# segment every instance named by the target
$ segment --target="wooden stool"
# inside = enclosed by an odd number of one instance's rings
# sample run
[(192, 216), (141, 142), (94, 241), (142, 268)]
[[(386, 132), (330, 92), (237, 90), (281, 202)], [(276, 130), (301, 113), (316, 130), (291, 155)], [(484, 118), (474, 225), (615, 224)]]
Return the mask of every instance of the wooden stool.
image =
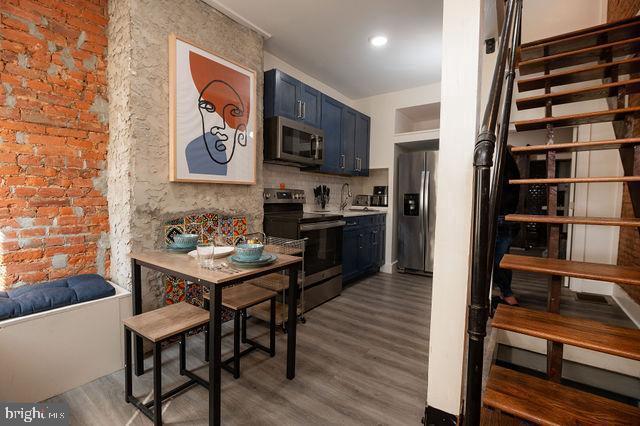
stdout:
[[(162, 425), (162, 402), (167, 399), (195, 385), (199, 384), (208, 389), (209, 383), (186, 369), (186, 333), (209, 322), (209, 312), (203, 309), (184, 302), (181, 302), (131, 317), (123, 321), (125, 334), (125, 399), (127, 403), (131, 403), (157, 425)], [(153, 400), (147, 403), (143, 403), (132, 394), (132, 346), (131, 341), (132, 333), (153, 343)], [(190, 380), (163, 394), (161, 392), (161, 343), (180, 334), (179, 363), (180, 375), (187, 376)]]
[[(230, 372), (236, 379), (240, 377), (240, 358), (257, 349), (267, 352), (271, 357), (275, 357), (276, 301), (277, 293), (245, 283), (236, 286), (223, 289), (222, 294), (222, 305), (234, 312), (234, 352), (233, 356), (222, 362), (222, 368)], [(246, 309), (270, 300), (270, 319), (269, 323), (270, 331), (270, 340), (269, 347), (266, 347), (246, 336)], [(205, 351), (205, 358), (208, 362), (209, 357), (208, 350), (209, 345), (208, 343), (209, 335), (208, 330), (205, 333), (206, 346)], [(204, 294), (205, 309), (210, 309), (210, 304), (209, 293)], [(249, 344), (250, 347), (240, 352), (240, 342)], [(228, 366), (233, 362), (233, 367)]]

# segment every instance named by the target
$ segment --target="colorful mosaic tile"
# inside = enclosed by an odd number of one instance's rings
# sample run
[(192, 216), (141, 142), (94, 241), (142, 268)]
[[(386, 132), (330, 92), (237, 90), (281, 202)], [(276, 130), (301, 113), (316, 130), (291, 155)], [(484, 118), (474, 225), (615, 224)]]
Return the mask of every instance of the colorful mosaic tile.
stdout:
[(185, 300), (185, 294), (186, 284), (185, 280), (170, 276), (165, 276), (165, 293), (164, 300), (167, 305), (181, 302)]
[(234, 237), (240, 236), (241, 235), (245, 235), (247, 232), (247, 221), (246, 217), (237, 217), (233, 218), (233, 233)]
[[(205, 213), (203, 214), (194, 214), (166, 221), (163, 228), (164, 239), (167, 244), (172, 243), (174, 234), (189, 233), (196, 233), (201, 236), (200, 241), (207, 242), (222, 241), (226, 244), (232, 244), (234, 238), (247, 233), (247, 220), (245, 216), (228, 217), (219, 215), (215, 213)], [(204, 306), (203, 287), (175, 277), (165, 276), (165, 304), (171, 304), (186, 301), (197, 306)], [(222, 318), (224, 322), (231, 320), (234, 316), (233, 311), (223, 308)]]

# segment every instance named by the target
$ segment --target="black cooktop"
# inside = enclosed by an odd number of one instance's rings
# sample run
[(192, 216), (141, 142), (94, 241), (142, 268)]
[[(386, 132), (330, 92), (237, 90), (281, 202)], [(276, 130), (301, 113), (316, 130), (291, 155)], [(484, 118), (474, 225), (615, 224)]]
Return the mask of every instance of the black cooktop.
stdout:
[(285, 211), (271, 212), (265, 211), (265, 218), (277, 219), (279, 221), (289, 221), (301, 223), (312, 223), (339, 220), (343, 218), (342, 215), (334, 213), (317, 213), (298, 211)]

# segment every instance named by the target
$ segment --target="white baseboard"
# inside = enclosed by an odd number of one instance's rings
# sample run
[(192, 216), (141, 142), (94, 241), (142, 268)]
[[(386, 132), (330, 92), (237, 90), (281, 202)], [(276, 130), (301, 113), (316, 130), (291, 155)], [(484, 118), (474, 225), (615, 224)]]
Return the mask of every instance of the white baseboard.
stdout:
[(380, 268), (380, 272), (391, 274), (395, 268), (395, 264), (397, 263), (397, 260), (390, 263), (386, 263)]
[(617, 285), (614, 285), (613, 288), (612, 297), (617, 304), (634, 323), (640, 329), (640, 305), (636, 302), (621, 288)]

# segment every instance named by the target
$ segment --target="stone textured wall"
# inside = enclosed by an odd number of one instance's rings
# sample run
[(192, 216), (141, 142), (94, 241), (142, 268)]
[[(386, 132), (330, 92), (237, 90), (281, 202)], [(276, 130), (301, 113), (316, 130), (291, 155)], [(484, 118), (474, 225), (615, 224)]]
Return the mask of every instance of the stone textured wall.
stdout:
[[(168, 219), (193, 213), (216, 211), (231, 215), (247, 215), (249, 231), (261, 230), (263, 214), (262, 203), (262, 133), (263, 39), (255, 32), (238, 24), (199, 0), (172, 1), (168, 0), (110, 0), (109, 5), (109, 40), (110, 44), (108, 78), (110, 95), (113, 100), (110, 107), (110, 147), (109, 190), (112, 254), (112, 278), (121, 285), (130, 286), (130, 265), (128, 256), (131, 250), (163, 246), (162, 225)], [(257, 72), (258, 106), (256, 138), (258, 156), (257, 185), (245, 185), (170, 183), (168, 179), (169, 124), (168, 37), (172, 32), (225, 58), (242, 64)], [(146, 281), (145, 291), (157, 300), (161, 299), (162, 287), (158, 278), (152, 274)]]
[(106, 80), (106, 52), (107, 0), (2, 0), (0, 7), (0, 289), (86, 272), (109, 273), (108, 222), (105, 175), (108, 134), (108, 110)]
[[(621, 227), (619, 236), (618, 259), (619, 265), (640, 267), (640, 235), (637, 228), (625, 227)], [(607, 14), (609, 22), (632, 17), (636, 15), (640, 9), (640, 0), (609, 0), (608, 5)], [(621, 217), (635, 217), (628, 189), (625, 184), (623, 195)], [(640, 289), (635, 286), (622, 286), (627, 293), (637, 302), (640, 303)], [(640, 105), (640, 96), (636, 95), (631, 95), (630, 105)], [(636, 136), (640, 135), (639, 131), (635, 130)], [(635, 129), (640, 126), (634, 125)]]

